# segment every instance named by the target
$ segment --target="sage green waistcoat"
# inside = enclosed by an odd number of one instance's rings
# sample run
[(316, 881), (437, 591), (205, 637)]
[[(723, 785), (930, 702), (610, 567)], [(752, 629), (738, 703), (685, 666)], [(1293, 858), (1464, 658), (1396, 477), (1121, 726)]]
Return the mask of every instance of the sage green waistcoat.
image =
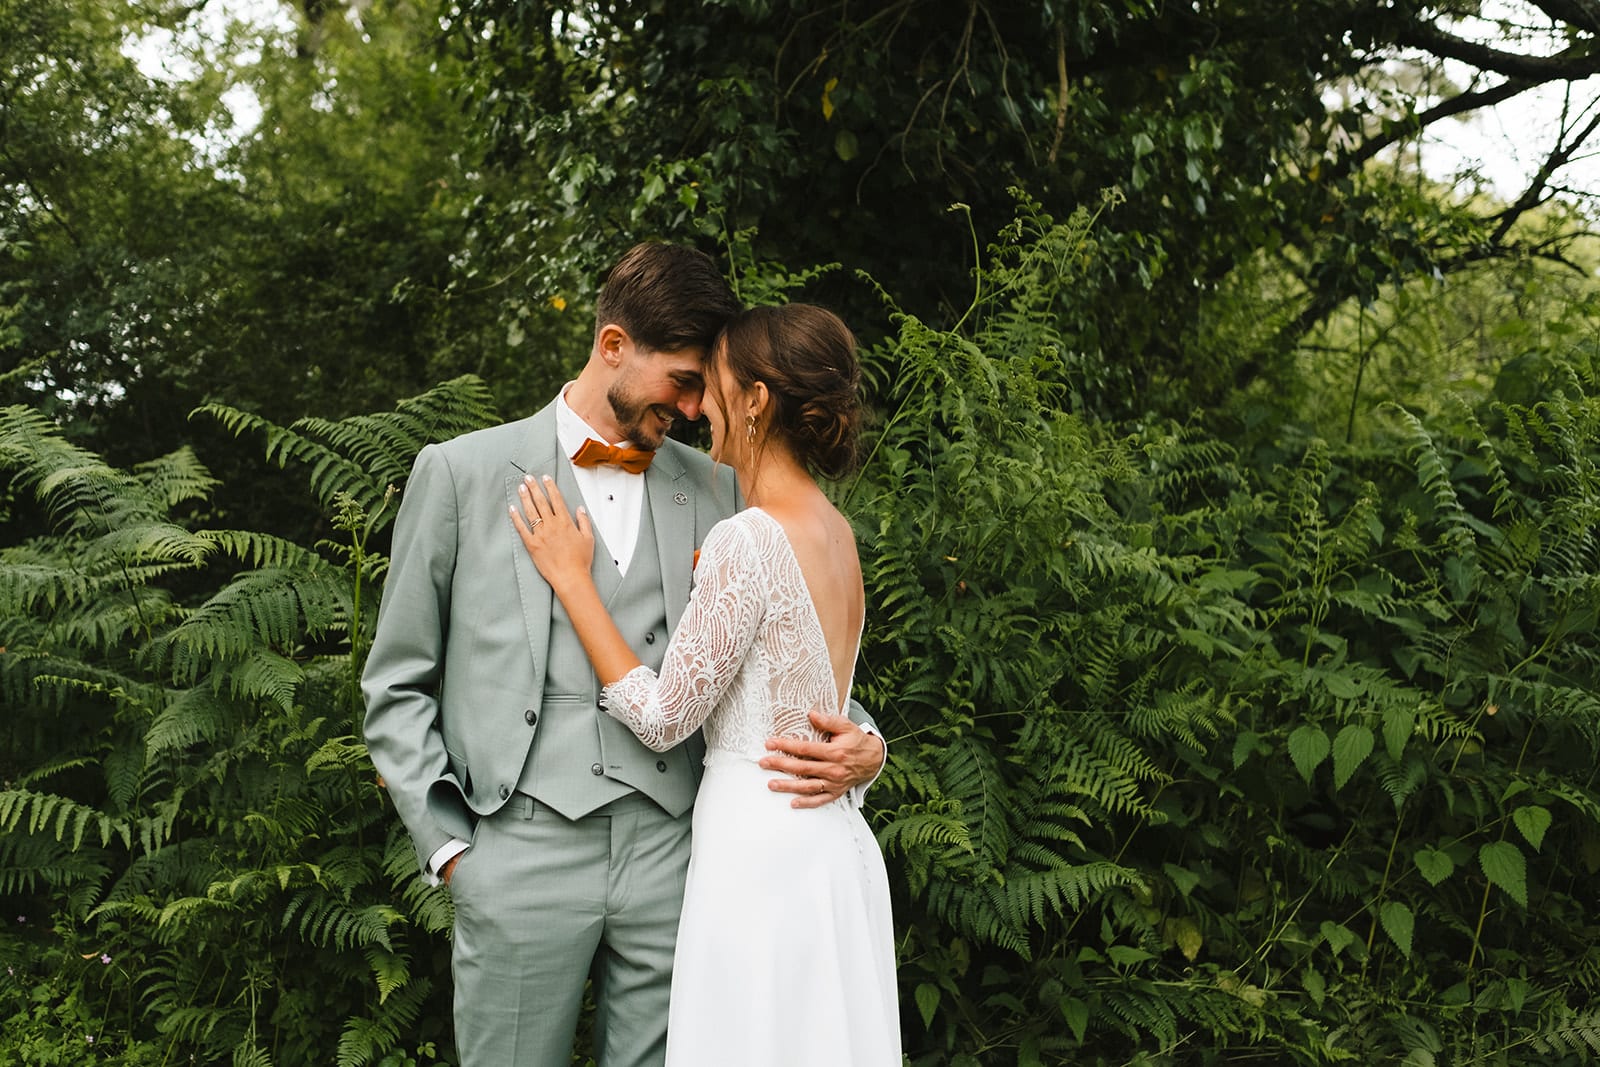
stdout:
[[(703, 749), (698, 737), (663, 754), (650, 751), (625, 726), (598, 708), (600, 686), (564, 607), (553, 599), (543, 699), (533, 742), (517, 788), (570, 819), (576, 819), (637, 790), (672, 814), (681, 814), (693, 804)], [(592, 572), (598, 592), (627, 643), (650, 669), (659, 670), (668, 640), (666, 612), (658, 550), (649, 502), (645, 495), (637, 541), (626, 576), (618, 570), (605, 543), (598, 535)], [(569, 469), (563, 463), (557, 473), (558, 484), (570, 506), (582, 498)]]

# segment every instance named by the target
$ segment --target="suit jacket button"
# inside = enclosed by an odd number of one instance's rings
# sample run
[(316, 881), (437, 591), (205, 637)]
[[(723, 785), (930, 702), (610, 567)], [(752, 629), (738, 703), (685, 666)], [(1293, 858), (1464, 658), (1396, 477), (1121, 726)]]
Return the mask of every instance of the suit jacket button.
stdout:
[(506, 785), (501, 785), (499, 788), (499, 795), (502, 800), (508, 799), (511, 793), (511, 789)]
[(654, 632), (650, 632), (645, 635), (645, 640), (647, 644), (653, 644), (656, 638)]
[(596, 776), (600, 776), (604, 773), (602, 765), (599, 763), (594, 763), (591, 767), (591, 773)]
[(656, 763), (656, 769), (660, 772), (664, 773), (667, 769), (667, 763), (663, 760), (658, 760)]
[(531, 726), (536, 723), (538, 716), (536, 711), (530, 708), (526, 710), (524, 716), (526, 723)]

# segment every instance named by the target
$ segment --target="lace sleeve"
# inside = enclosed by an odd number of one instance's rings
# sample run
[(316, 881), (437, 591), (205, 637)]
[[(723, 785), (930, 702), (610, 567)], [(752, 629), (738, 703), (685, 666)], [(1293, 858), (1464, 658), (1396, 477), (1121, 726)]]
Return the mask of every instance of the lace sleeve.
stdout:
[(690, 601), (665, 652), (660, 675), (641, 665), (602, 690), (601, 707), (624, 724), (650, 749), (663, 752), (699, 729), (737, 675), (754, 638), (765, 605), (758, 556), (743, 524), (726, 520), (712, 529), (702, 546)]

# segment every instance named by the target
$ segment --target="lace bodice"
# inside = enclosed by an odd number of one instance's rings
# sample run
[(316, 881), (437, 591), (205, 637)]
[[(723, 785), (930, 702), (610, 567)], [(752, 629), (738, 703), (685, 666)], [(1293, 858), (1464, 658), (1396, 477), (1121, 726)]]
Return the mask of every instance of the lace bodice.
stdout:
[(628, 726), (649, 748), (659, 751), (672, 747), (704, 725), (708, 754), (724, 750), (757, 759), (766, 754), (764, 742), (771, 735), (823, 739), (807, 719), (812, 707), (837, 710), (838, 693), (821, 624), (797, 560), (781, 524), (758, 508), (750, 508), (714, 526), (702, 544), (691, 599), (666, 651), (659, 676), (642, 665), (603, 689), (601, 707)]

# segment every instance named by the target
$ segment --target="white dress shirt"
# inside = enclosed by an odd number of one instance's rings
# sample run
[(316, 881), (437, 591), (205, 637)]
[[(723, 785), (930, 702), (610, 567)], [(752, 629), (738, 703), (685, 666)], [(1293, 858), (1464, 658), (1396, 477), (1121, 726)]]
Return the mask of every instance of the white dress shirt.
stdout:
[[(637, 540), (644, 503), (644, 474), (634, 474), (614, 465), (603, 464), (591, 467), (573, 467), (573, 473), (594, 528), (621, 573), (625, 575), (632, 558)], [(556, 400), (556, 424), (558, 444), (563, 454), (570, 460), (587, 439), (593, 438), (603, 443), (631, 447), (628, 440), (612, 442), (588, 425), (566, 402), (565, 395), (570, 383)], [(578, 502), (568, 501), (568, 507), (574, 510)]]

